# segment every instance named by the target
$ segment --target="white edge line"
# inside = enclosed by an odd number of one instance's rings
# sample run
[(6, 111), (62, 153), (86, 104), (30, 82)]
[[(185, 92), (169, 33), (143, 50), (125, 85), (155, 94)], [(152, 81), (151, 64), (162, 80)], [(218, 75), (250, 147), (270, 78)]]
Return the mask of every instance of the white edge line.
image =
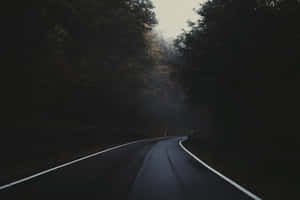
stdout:
[(219, 172), (211, 167), (201, 160), (195, 155), (188, 150), (183, 146), (182, 142), (186, 140), (186, 139), (184, 140), (179, 140), (179, 144), (181, 148), (197, 161), (214, 173), (229, 183), (242, 192), (250, 197), (255, 200), (262, 200), (261, 198), (257, 196), (252, 193), (235, 182), (227, 177), (223, 175)]
[(155, 140), (170, 138), (168, 137), (157, 137), (159, 138), (155, 138), (139, 140), (127, 143), (117, 146), (109, 148), (99, 152), (95, 153), (89, 155), (72, 161), (58, 166), (53, 168), (48, 169), (30, 176), (18, 180), (4, 185), (0, 186), (0, 190), (2, 190), (13, 186), (19, 184), (37, 177), (51, 172), (56, 170), (73, 164), (87, 159), (93, 157), (97, 156), (97, 155), (101, 154), (126, 146), (140, 142)]

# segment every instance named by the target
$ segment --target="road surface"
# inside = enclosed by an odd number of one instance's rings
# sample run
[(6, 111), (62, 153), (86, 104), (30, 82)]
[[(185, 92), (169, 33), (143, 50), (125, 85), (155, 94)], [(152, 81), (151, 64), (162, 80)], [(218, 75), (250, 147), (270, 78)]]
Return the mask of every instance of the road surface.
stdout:
[(36, 177), (21, 183), (13, 185), (4, 189), (0, 190), (0, 200), (27, 199), (37, 200), (47, 199), (51, 200), (58, 199), (101, 199), (105, 200), (114, 199), (147, 200), (197, 200), (201, 199), (206, 200), (236, 200), (253, 199), (212, 172), (193, 158), (179, 146), (179, 140), (184, 139), (181, 137), (156, 140), (147, 140), (124, 146), (75, 163)]

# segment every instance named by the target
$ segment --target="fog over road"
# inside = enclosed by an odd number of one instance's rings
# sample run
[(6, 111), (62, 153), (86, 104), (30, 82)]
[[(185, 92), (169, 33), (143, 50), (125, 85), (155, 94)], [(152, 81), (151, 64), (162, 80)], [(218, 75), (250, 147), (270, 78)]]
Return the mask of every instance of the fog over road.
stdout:
[(154, 200), (167, 199), (176, 200), (211, 199), (236, 200), (251, 199), (251, 198), (218, 176), (202, 165), (193, 158), (179, 146), (179, 141), (183, 139), (182, 137), (154, 140), (147, 140), (124, 146), (58, 169), (13, 186), (0, 190), (0, 199), (4, 200), (7, 199), (121, 199), (144, 200)]

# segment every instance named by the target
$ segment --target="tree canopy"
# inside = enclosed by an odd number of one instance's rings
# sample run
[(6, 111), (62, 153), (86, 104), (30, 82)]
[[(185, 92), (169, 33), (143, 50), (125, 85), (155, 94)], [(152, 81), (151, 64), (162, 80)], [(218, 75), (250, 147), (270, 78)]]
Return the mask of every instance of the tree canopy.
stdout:
[[(137, 92), (143, 85), (142, 75), (147, 67), (152, 63), (151, 58), (147, 53), (149, 42), (145, 36), (157, 22), (153, 10), (153, 6), (151, 0), (43, 0), (31, 0), (19, 4), (21, 10), (10, 9), (11, 13), (7, 13), (10, 18), (10, 29), (6, 30), (6, 41), (3, 46), (7, 55), (5, 61), (7, 67), (5, 81), (12, 83), (6, 87), (7, 94), (5, 94), (7, 114), (15, 121), (16, 112), (20, 118), (26, 118), (35, 113), (44, 113), (45, 109), (55, 113), (60, 112), (67, 113), (65, 109), (75, 112), (81, 109), (78, 103), (87, 104), (96, 97), (103, 105), (112, 103), (111, 98), (117, 105), (121, 98), (126, 102), (127, 91), (133, 99), (137, 96)], [(55, 105), (63, 105), (65, 111), (61, 111), (61, 106)], [(24, 100), (19, 102), (20, 97)], [(91, 108), (87, 110), (93, 112)]]
[(270, 136), (280, 138), (282, 134), (287, 134), (285, 129), (289, 126), (289, 137), (297, 137), (292, 130), (297, 129), (294, 120), (299, 110), (297, 90), (299, 86), (299, 64), (300, 29), (297, 24), (300, 17), (300, 3), (295, 0), (274, 1), (270, 0), (263, 1), (249, 0), (244, 1), (232, 0), (211, 0), (203, 4), (197, 12), (200, 16), (200, 21), (191, 24), (192, 30), (184, 33), (178, 37), (175, 43), (186, 63), (183, 69), (181, 78), (187, 94), (189, 103), (199, 105), (208, 105), (215, 114), (215, 122), (220, 132), (226, 132), (225, 137), (237, 140), (239, 144), (245, 144), (238, 139), (248, 137), (248, 141), (253, 141), (252, 145), (260, 143), (264, 145)]

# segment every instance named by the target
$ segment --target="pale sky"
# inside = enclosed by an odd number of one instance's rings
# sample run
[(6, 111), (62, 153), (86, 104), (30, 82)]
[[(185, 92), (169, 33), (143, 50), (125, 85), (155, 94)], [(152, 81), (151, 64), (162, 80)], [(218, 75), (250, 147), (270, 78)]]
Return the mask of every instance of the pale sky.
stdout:
[(200, 7), (200, 3), (202, 3), (206, 0), (152, 0), (154, 7), (155, 5), (155, 10), (154, 10), (159, 23), (156, 28), (165, 38), (173, 39), (182, 32), (182, 29), (188, 30), (187, 20), (195, 21), (199, 18), (198, 15), (193, 11), (193, 7), (198, 9)]

